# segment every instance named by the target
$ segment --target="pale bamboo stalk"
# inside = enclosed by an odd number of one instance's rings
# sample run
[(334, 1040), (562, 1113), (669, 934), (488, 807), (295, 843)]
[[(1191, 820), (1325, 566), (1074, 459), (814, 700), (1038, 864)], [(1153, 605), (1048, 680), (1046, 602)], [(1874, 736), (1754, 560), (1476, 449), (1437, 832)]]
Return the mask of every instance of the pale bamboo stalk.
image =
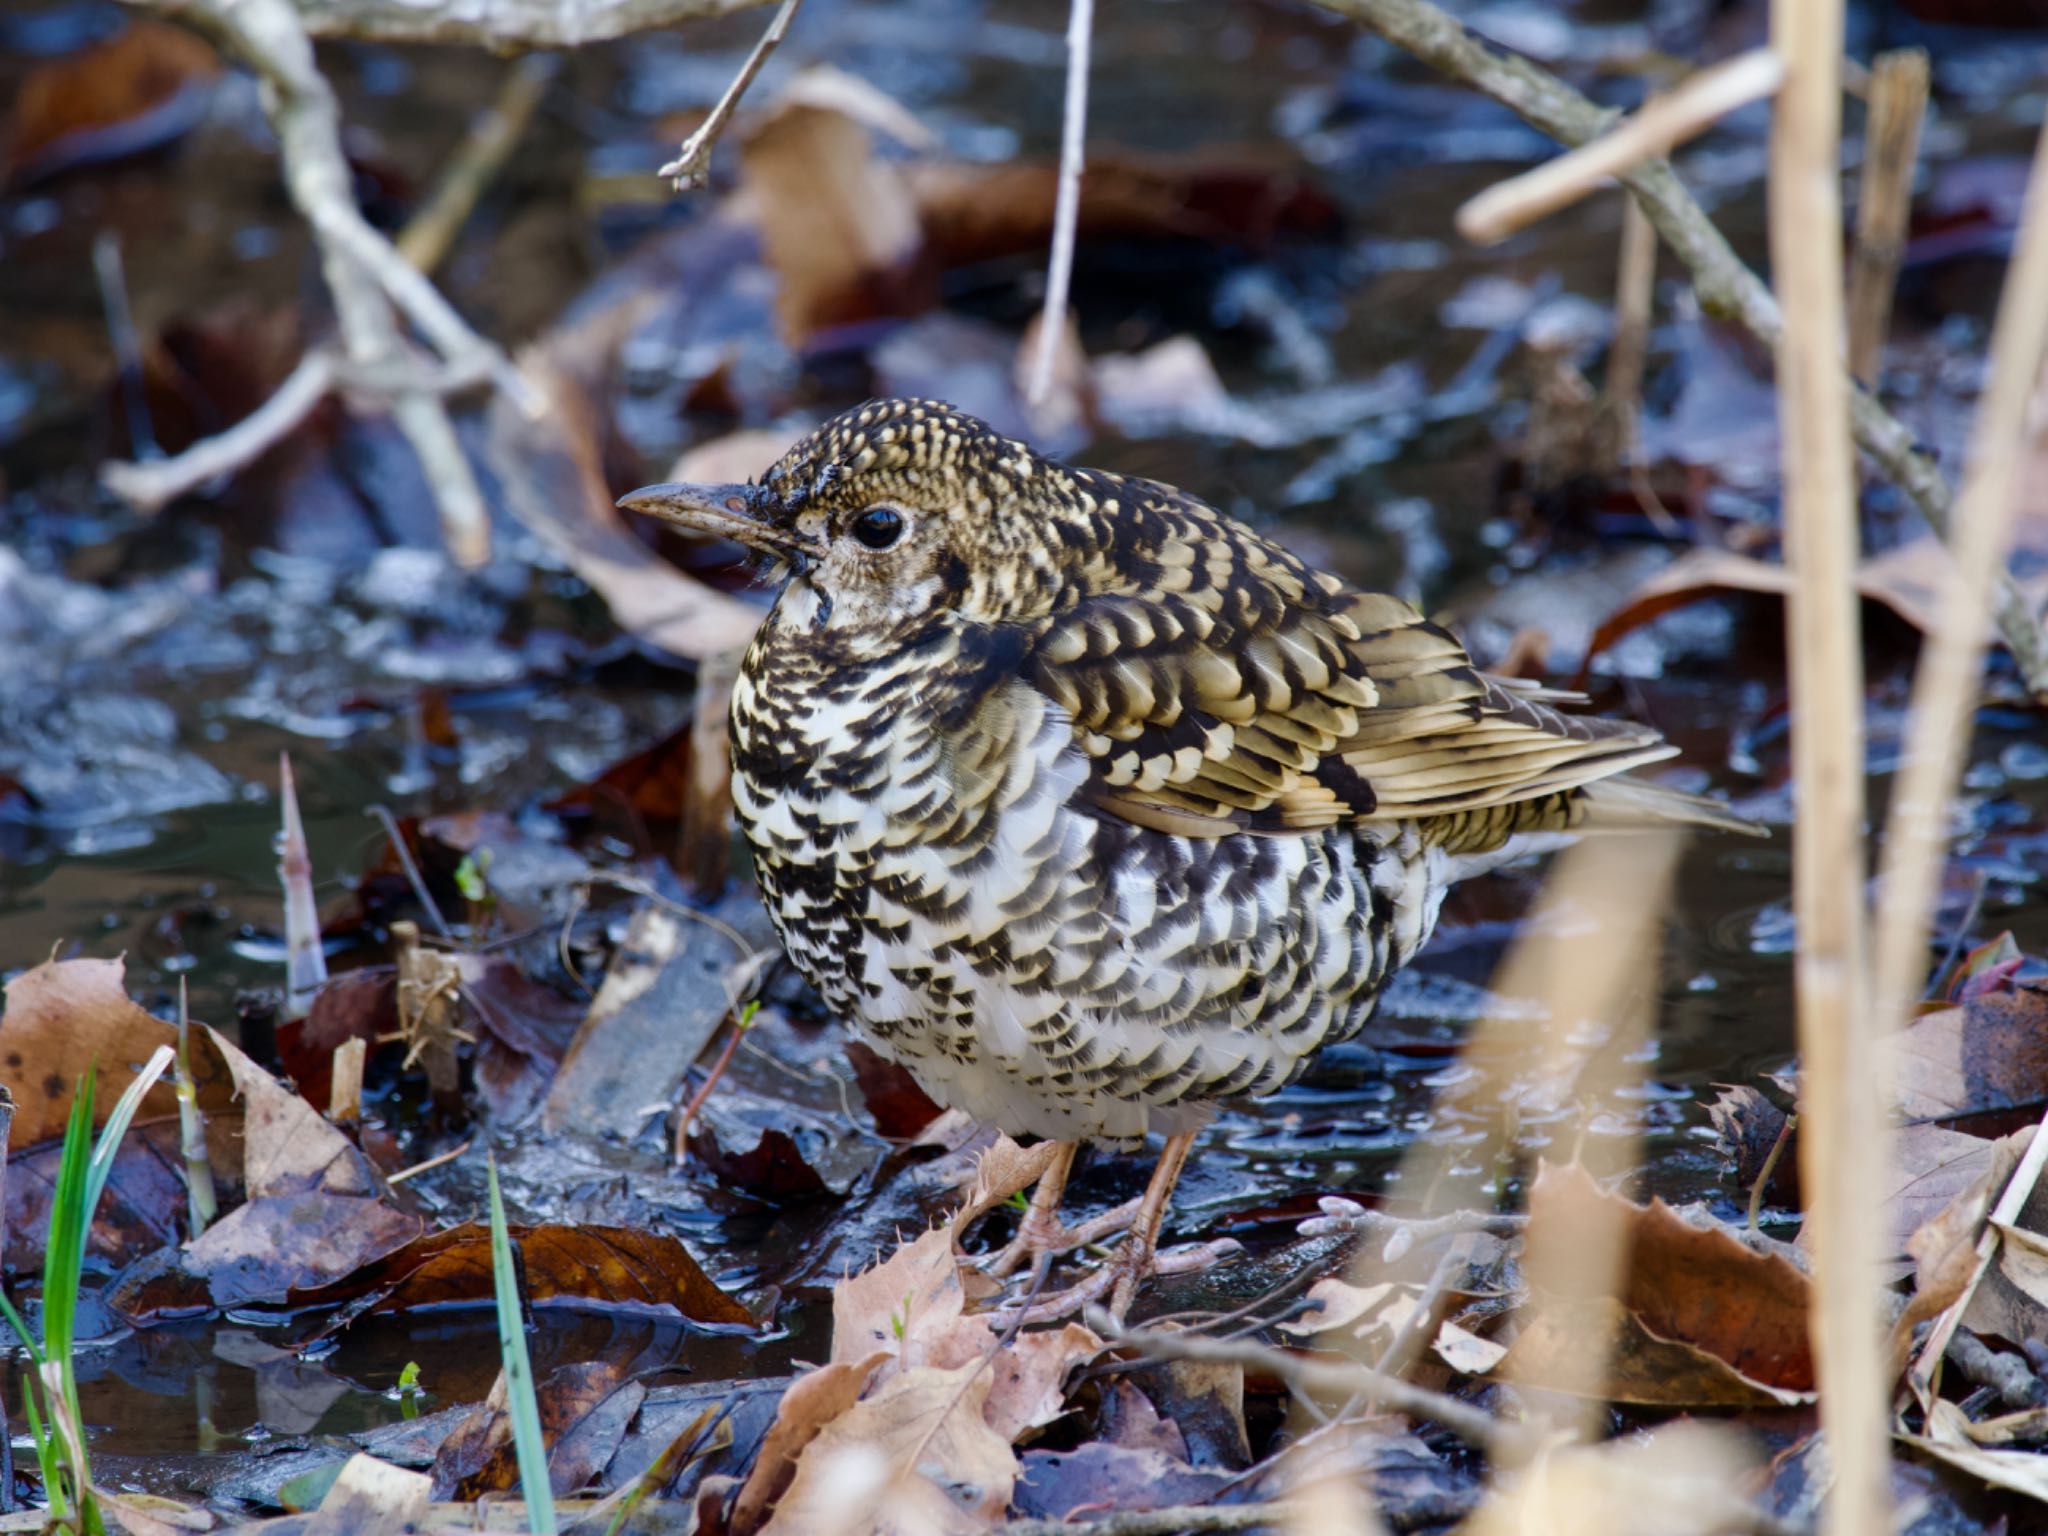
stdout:
[(1928, 573), (1939, 585), (1939, 601), (1920, 655), (1905, 754), (1895, 782), (1888, 815), (1874, 945), (1874, 1001), (1886, 1032), (1904, 1028), (1923, 986), (1928, 960), (1927, 947), (1946, 849), (1949, 815), (1978, 703), (1985, 636), (1983, 619), (2003, 566), (2022, 475), (2031, 461), (2029, 414), (2048, 341), (2048, 125), (2033, 160), (2018, 243), (2004, 283), (1991, 348), (1988, 384), (1973, 425), (1970, 459), (1952, 522), (1951, 559)]
[(1855, 571), (1859, 544), (1844, 342), (1839, 164), (1842, 0), (1773, 0), (1772, 41), (1787, 70), (1772, 132), (1769, 204), (1771, 261), (1785, 330), (1778, 376), (1784, 462), (1784, 539), (1794, 585), (1787, 599), (1797, 816), (1793, 834), (1794, 902), (1798, 939), (1795, 974), (1802, 1075), (1800, 1162), (1816, 1281), (1809, 1328), (1818, 1361), (1821, 1421), (1836, 1476), (1822, 1525), (1828, 1536), (1862, 1536), (1889, 1529), (1887, 1399), (1879, 1284), (1881, 1191), (1886, 1152), (1879, 1069), (1868, 1010), (1863, 895), (1863, 684)]
[(1849, 364), (1851, 374), (1868, 387), (1874, 386), (1889, 326), (1894, 293), (1910, 212), (1921, 130), (1929, 92), (1929, 61), (1924, 49), (1910, 48), (1887, 52), (1875, 59), (1871, 74), (1857, 209), (1857, 226), (1849, 289)]
[(1783, 77), (1782, 63), (1769, 49), (1757, 49), (1694, 74), (1668, 93), (1653, 98), (1636, 112), (1593, 139), (1542, 165), (1488, 188), (1463, 204), (1455, 218), (1460, 233), (1477, 244), (1493, 244), (1583, 197), (1606, 182), (1674, 149), (1735, 111), (1775, 93)]

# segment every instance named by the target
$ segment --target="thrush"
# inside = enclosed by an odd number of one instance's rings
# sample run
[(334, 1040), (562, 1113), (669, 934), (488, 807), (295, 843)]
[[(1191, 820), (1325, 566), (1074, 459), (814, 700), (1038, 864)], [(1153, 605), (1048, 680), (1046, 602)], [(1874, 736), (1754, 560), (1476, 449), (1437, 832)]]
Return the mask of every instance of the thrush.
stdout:
[[(1561, 832), (1671, 820), (1753, 830), (1715, 804), (1628, 776), (1677, 750), (1646, 725), (1563, 712), (1582, 698), (1481, 672), (1453, 634), (1396, 597), (1356, 587), (1170, 485), (1061, 464), (939, 401), (891, 398), (844, 413), (794, 445), (756, 484), (649, 486), (620, 504), (757, 551), (784, 579), (731, 692), (732, 795), (767, 909), (791, 959), (835, 1011), (880, 1055), (901, 1063), (933, 1099), (1002, 1129), (1059, 1143), (1001, 1270), (1031, 1265), (1037, 1282), (1055, 1253), (1127, 1222), (1119, 1253), (1052, 1308), (1111, 1292), (1119, 1314), (1153, 1261), (1167, 1202), (1196, 1133), (1219, 1100), (1281, 1089), (1325, 1046), (1358, 1033), (1389, 978), (1425, 944), (1449, 886)], [(1063, 1229), (1056, 1213), (1077, 1143), (1090, 1138), (1125, 1143), (1163, 1132), (1166, 1149), (1141, 1201), (1083, 1229)]]

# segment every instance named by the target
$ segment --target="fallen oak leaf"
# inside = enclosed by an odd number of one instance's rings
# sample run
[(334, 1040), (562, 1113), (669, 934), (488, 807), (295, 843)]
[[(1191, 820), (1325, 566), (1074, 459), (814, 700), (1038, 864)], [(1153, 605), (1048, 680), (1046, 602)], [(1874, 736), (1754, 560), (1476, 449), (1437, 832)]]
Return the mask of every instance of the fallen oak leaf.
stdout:
[(1624, 1248), (1618, 1295), (1563, 1294), (1547, 1296), (1531, 1325), (1516, 1339), (1500, 1369), (1518, 1379), (1537, 1384), (1577, 1384), (1590, 1340), (1607, 1339), (1611, 1355), (1603, 1394), (1613, 1401), (1669, 1406), (1767, 1406), (1811, 1402), (1816, 1379), (1806, 1329), (1809, 1283), (1805, 1274), (1781, 1255), (1759, 1253), (1722, 1228), (1693, 1226), (1660, 1199), (1643, 1208), (1601, 1190), (1582, 1168), (1543, 1165), (1529, 1198), (1531, 1241), (1542, 1229), (1562, 1236), (1615, 1224)]
[[(711, 1281), (680, 1241), (667, 1235), (622, 1227), (551, 1225), (510, 1228), (522, 1255), (526, 1297), (533, 1306), (567, 1303), (679, 1317), (700, 1325), (753, 1331), (758, 1325), (745, 1308)], [(294, 1292), (290, 1301), (299, 1307), (359, 1302), (322, 1331), (325, 1336), (359, 1316), (418, 1307), (487, 1302), (493, 1295), (489, 1231), (475, 1222), (417, 1238), (357, 1272), (320, 1287)]]
[(776, 1417), (733, 1504), (728, 1526), (729, 1536), (753, 1536), (788, 1489), (795, 1476), (798, 1459), (821, 1431), (854, 1408), (874, 1371), (888, 1356), (880, 1350), (859, 1361), (836, 1360), (798, 1377), (783, 1394)]
[(960, 1536), (987, 1531), (1009, 1506), (1020, 1467), (1013, 1449), (986, 1421), (984, 1410), (991, 1382), (979, 1360), (951, 1369), (919, 1365), (888, 1376), (868, 1396), (821, 1430), (799, 1457), (794, 1477), (763, 1531), (763, 1536), (810, 1536), (819, 1531), (901, 1531)]

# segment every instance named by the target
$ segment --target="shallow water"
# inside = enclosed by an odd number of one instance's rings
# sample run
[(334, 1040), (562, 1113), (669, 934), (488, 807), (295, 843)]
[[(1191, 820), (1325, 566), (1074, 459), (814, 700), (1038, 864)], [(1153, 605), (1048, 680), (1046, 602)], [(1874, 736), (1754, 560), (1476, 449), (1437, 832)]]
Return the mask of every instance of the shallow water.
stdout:
[[(233, 296), (271, 304), (313, 291), (304, 239), (276, 193), (250, 87), (231, 80), (178, 148), (0, 196), (0, 529), (0, 975), (63, 952), (128, 956), (130, 989), (161, 1011), (187, 981), (195, 1017), (231, 1022), (238, 995), (282, 982), (272, 789), (279, 750), (294, 755), (321, 895), (336, 905), (383, 841), (366, 805), (405, 815), (528, 808), (676, 727), (689, 712), (689, 677), (636, 653), (573, 578), (508, 562), (466, 585), (429, 552), (418, 487), (383, 433), (350, 428), (333, 475), (144, 520), (92, 489), (91, 465), (121, 444), (90, 240), (117, 230), (143, 333)], [(1599, 197), (1490, 252), (1465, 248), (1450, 227), (1459, 200), (1544, 151), (1537, 136), (1332, 21), (1263, 5), (1204, 12), (1158, 0), (1109, 8), (1099, 19), (1092, 143), (1180, 154), (1253, 144), (1303, 170), (1345, 217), (1341, 236), (1284, 244), (1263, 260), (1212, 251), (1086, 250), (1076, 288), (1089, 350), (1133, 349), (1188, 329), (1207, 345), (1237, 408), (1236, 435), (1184, 430), (1095, 441), (1084, 461), (1176, 481), (1350, 576), (1449, 606), (1491, 655), (1532, 622), (1553, 631), (1555, 669), (1663, 551), (1645, 519), (1609, 496), (1516, 501), (1506, 467), (1529, 405), (1528, 335), (1588, 359), (1604, 338), (1619, 208)], [(365, 1321), (313, 1359), (296, 1352), (312, 1322), (251, 1317), (112, 1334), (84, 1357), (84, 1408), (120, 1480), (186, 1486), (184, 1464), (147, 1459), (264, 1448), (402, 1422), (397, 1373), (417, 1360), (435, 1408), (482, 1398), (494, 1369), (488, 1312)], [(1175, 1226), (1189, 1236), (1221, 1223), (1270, 1250), (1314, 1193), (1375, 1188), (1416, 1134), (1459, 1135), (1431, 1106), (1465, 1024), (1501, 1002), (1482, 990), (1541, 877), (1516, 869), (1456, 894), (1435, 942), (1366, 1037), (1291, 1091), (1219, 1119), (1181, 1192)], [(568, 61), (531, 136), (441, 276), (477, 324), (509, 342), (531, 337), (637, 240), (687, 224), (692, 212), (618, 178), (659, 162), (658, 116), (713, 97), (759, 18), (585, 52)], [(1708, 834), (1688, 848), (1667, 920), (1648, 1086), (1625, 1130), (1645, 1136), (1645, 1188), (1675, 1198), (1729, 1199), (1697, 1100), (1790, 1061), (1788, 846)], [(902, 99), (962, 157), (1047, 152), (1057, 135), (1061, 17), (1041, 6), (813, 3), (762, 88), (795, 63), (828, 58)], [(914, 1191), (843, 1231), (829, 1208), (762, 1209), (689, 1175), (661, 1186), (659, 1212), (733, 1288), (784, 1285), (781, 1335), (755, 1344), (648, 1324), (542, 1313), (541, 1361), (624, 1355), (673, 1382), (773, 1375), (823, 1353), (822, 1286), (919, 1209)], [(1774, 608), (1714, 603), (1664, 619), (1615, 651), (1598, 702), (1652, 720), (1683, 744), (1693, 779), (1781, 826), (1790, 809)], [(1644, 436), (1719, 529), (1770, 522), (1774, 475), (1768, 387), (1740, 346), (1693, 323), (1666, 261)], [(1943, 931), (1975, 942), (2009, 926), (2029, 953), (2048, 951), (2048, 784), (2035, 715), (1987, 710), (1973, 757), (1971, 817)], [(329, 48), (369, 182), (418, 189), (505, 68), (460, 52)], [(1915, 424), (1953, 458), (1998, 273), (1994, 218), (1983, 249), (1908, 268), (1898, 319)], [(1752, 10), (1586, 3), (1571, 14), (1513, 3), (1470, 8), (1474, 24), (1560, 62), (1604, 100), (1633, 101), (1638, 86), (1598, 67), (1655, 46), (1696, 54), (1742, 45)], [(1934, 33), (1941, 116), (1928, 138), (1934, 192), (2025, 145), (2047, 55), (2036, 41)], [(1763, 116), (1747, 112), (1680, 162), (1739, 245), (1756, 254)], [(672, 408), (677, 384), (655, 369), (621, 408), (621, 427), (646, 476), (729, 422)], [(115, 8), (82, 2), (0, 20), (0, 96), (38, 60), (119, 22)], [(954, 312), (1010, 325), (1030, 311), (1036, 261), (953, 275)], [(557, 1167), (530, 1145), (510, 1170), (514, 1200), (535, 1216), (572, 1209), (605, 1170)], [(1881, 627), (1873, 651), (1873, 765), (1896, 754), (1903, 637)], [(1127, 1159), (1095, 1158), (1076, 1184), (1083, 1202), (1131, 1193), (1143, 1172)], [(782, 391), (799, 416), (843, 404), (825, 367)], [(444, 696), (461, 744), (432, 748), (420, 725), (426, 695)], [(1858, 52), (1902, 37), (1862, 14)], [(460, 1215), (475, 1183), (455, 1178), (443, 1196)], [(1882, 490), (1871, 497), (1878, 536), (1894, 528)], [(830, 1056), (831, 1035), (778, 1035)]]

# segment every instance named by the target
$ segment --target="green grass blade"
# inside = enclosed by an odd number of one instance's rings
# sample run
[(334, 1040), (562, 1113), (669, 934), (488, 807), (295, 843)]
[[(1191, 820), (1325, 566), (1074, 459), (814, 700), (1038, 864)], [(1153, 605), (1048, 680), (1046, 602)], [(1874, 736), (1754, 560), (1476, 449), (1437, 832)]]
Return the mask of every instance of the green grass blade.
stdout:
[(526, 1340), (515, 1271), (494, 1158), (489, 1161), (490, 1222), (497, 1321), (515, 1445), (529, 1532), (536, 1536), (555, 1536), (557, 1525), (535, 1387)]
[(154, 1053), (116, 1103), (93, 1151), (88, 1171), (85, 1198), (88, 1222), (96, 1209), (111, 1172), (119, 1145), (147, 1093), (170, 1067), (176, 1055), (170, 1045), (161, 1045)]

